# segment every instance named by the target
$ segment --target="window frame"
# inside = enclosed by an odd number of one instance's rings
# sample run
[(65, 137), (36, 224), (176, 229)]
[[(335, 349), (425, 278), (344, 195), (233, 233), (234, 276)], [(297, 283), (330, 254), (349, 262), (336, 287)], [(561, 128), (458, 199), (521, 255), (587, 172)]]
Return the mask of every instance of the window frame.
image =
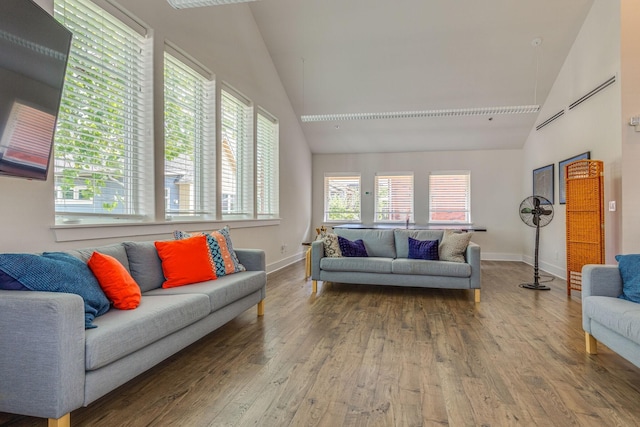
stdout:
[[(255, 204), (256, 210), (255, 217), (259, 219), (263, 218), (267, 219), (279, 217), (279, 123), (277, 119), (263, 108), (258, 107), (256, 117), (256, 152), (255, 156), (256, 168), (255, 176), (256, 180), (255, 188), (256, 198)], [(270, 126), (265, 130), (263, 126)]]
[[(106, 9), (86, 0), (55, 0), (54, 5), (54, 17), (74, 33), (54, 140), (53, 158), (54, 168), (54, 212), (56, 224), (96, 224), (147, 221), (155, 216), (153, 189), (153, 126), (152, 109), (153, 41), (147, 28), (141, 25), (132, 25), (126, 14), (113, 7)], [(84, 186), (91, 190), (93, 201), (92, 205), (75, 203), (57, 196), (77, 186)], [(77, 30), (92, 27), (100, 36)]]
[[(323, 188), (324, 198), (324, 205), (323, 218), (325, 223), (360, 223), (362, 220), (362, 196), (361, 173), (326, 173), (324, 176)], [(329, 218), (331, 201), (329, 199), (330, 193), (328, 193), (329, 187), (332, 181), (340, 182), (341, 181), (349, 185), (349, 181), (351, 181), (351, 185), (357, 185), (357, 211), (351, 212), (346, 210), (341, 212), (347, 214), (340, 218)], [(353, 214), (355, 215), (355, 218), (347, 218), (348, 214)]]
[[(414, 172), (379, 172), (375, 174), (374, 183), (374, 223), (414, 223), (415, 213), (414, 205), (415, 201)], [(408, 206), (397, 212), (388, 209), (383, 211), (380, 206), (381, 200), (384, 196), (380, 193), (383, 187), (381, 180), (388, 181), (389, 194), (386, 196), (389, 200), (389, 208), (395, 203), (392, 199), (397, 198), (401, 204), (408, 204)], [(410, 193), (403, 192), (402, 186), (407, 186), (408, 184)], [(389, 217), (385, 219), (379, 217), (386, 214)], [(393, 189), (395, 188), (398, 190), (395, 195)], [(388, 218), (395, 215), (395, 219)]]
[[(468, 225), (472, 224), (471, 217), (471, 172), (467, 170), (455, 170), (451, 171), (432, 171), (429, 175), (428, 190), (429, 188), (428, 207), (428, 224), (464, 224)], [(463, 186), (458, 199), (453, 203), (463, 204), (462, 208), (446, 204), (448, 196), (443, 196), (444, 188), (435, 188), (432, 184), (432, 177), (446, 177), (449, 179), (459, 179), (451, 185)], [(451, 214), (460, 213), (464, 213), (464, 219), (450, 219), (434, 218), (434, 214), (438, 214), (447, 213)], [(436, 203), (443, 203), (443, 207), (434, 207), (434, 199), (438, 197), (443, 197), (446, 199)], [(443, 187), (446, 183), (438, 183)]]
[[(254, 179), (255, 147), (253, 135), (253, 105), (249, 99), (227, 84), (223, 82), (221, 86), (219, 115), (220, 127), (220, 142), (218, 150), (219, 160), (219, 181), (218, 192), (220, 201), (219, 206), (221, 219), (254, 219)], [(237, 114), (236, 127), (232, 128), (226, 125)], [(229, 172), (236, 177), (231, 181), (225, 176)], [(226, 109), (232, 107), (232, 102), (238, 110), (226, 112)], [(225, 205), (231, 203), (237, 205), (225, 210)], [(235, 173), (233, 173), (234, 166), (231, 161), (231, 155), (235, 160)], [(230, 201), (230, 197), (235, 195), (235, 200)], [(231, 137), (235, 132), (235, 138)]]
[[(163, 183), (165, 202), (164, 218), (169, 221), (182, 220), (204, 220), (216, 218), (216, 150), (215, 125), (216, 121), (215, 106), (215, 79), (213, 73), (171, 43), (165, 42), (163, 61), (164, 83), (163, 87), (164, 95), (163, 115), (164, 119), (164, 135), (163, 156), (164, 160)], [(184, 176), (190, 177), (189, 198), (185, 200), (189, 206), (184, 210), (185, 198), (181, 191), (189, 184), (189, 178), (184, 183), (174, 182), (176, 189), (168, 185), (171, 175), (167, 173), (170, 168), (184, 172)], [(185, 153), (179, 153), (173, 160), (168, 160), (167, 151), (169, 137), (181, 140), (175, 146), (178, 151), (186, 151), (185, 146), (191, 145), (193, 160), (185, 159)], [(172, 77), (190, 85), (190, 87), (169, 87), (167, 80), (168, 73), (174, 73)], [(188, 130), (183, 128), (184, 123), (190, 123), (192, 127), (191, 131), (193, 140), (185, 138)], [(173, 200), (178, 200), (178, 210), (171, 209)], [(168, 116), (171, 112), (175, 112), (175, 117)], [(167, 202), (167, 190), (169, 190), (169, 199)], [(172, 199), (171, 195), (176, 195), (177, 199)], [(169, 109), (169, 102), (173, 103)], [(176, 131), (171, 130), (171, 125)]]

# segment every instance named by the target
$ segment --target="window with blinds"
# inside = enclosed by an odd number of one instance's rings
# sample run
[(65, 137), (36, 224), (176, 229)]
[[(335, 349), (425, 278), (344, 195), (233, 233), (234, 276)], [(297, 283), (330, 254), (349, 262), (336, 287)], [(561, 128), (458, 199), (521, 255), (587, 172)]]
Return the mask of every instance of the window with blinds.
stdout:
[(221, 174), (220, 181), (221, 211), (224, 218), (253, 218), (253, 171), (252, 116), (252, 110), (248, 100), (244, 99), (230, 90), (225, 88), (221, 92), (221, 150), (220, 154)]
[(74, 33), (54, 143), (55, 206), (57, 223), (72, 223), (80, 220), (89, 223), (112, 219), (142, 219), (153, 212), (153, 200), (150, 79), (151, 73), (151, 41), (145, 36), (142, 28), (133, 29), (87, 0), (54, 0), (54, 17)]
[(375, 222), (413, 222), (414, 220), (414, 180), (413, 173), (408, 173), (378, 173), (375, 177)]
[(471, 223), (470, 200), (470, 171), (453, 171), (451, 172), (432, 172), (429, 177), (429, 222), (434, 223)]
[(215, 91), (213, 79), (202, 75), (192, 67), (176, 57), (177, 53), (164, 52), (164, 136), (165, 140), (164, 157), (164, 177), (165, 215), (167, 219), (215, 217), (215, 126), (214, 117)]
[(361, 180), (360, 175), (352, 174), (335, 174), (333, 175), (325, 175), (324, 182), (324, 221), (329, 222), (352, 221), (361, 221)]
[(271, 218), (276, 218), (279, 214), (279, 139), (278, 132), (279, 128), (277, 120), (263, 110), (259, 110), (257, 115), (256, 130), (256, 205), (256, 211), (258, 219)]

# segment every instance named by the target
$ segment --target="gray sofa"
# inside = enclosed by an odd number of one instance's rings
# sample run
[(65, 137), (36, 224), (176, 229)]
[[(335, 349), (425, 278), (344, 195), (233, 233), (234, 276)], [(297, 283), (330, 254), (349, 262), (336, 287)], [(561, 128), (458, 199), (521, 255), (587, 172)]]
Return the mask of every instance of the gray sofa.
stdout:
[(126, 242), (118, 244), (67, 252), (86, 261), (94, 250), (115, 257), (127, 268), (142, 290), (142, 298), (139, 307), (133, 310), (112, 309), (94, 320), (95, 329), (85, 329), (84, 300), (76, 294), (26, 291), (0, 291), (0, 411), (38, 417), (48, 418), (50, 426), (65, 426), (70, 424), (69, 412), (87, 405), (223, 325), (256, 304), (258, 315), (263, 315), (266, 288), (265, 256), (262, 250), (236, 249), (237, 256), (247, 270), (206, 282), (166, 289), (160, 288), (164, 280), (161, 263), (153, 242)]
[(325, 257), (323, 241), (317, 240), (311, 243), (311, 277), (313, 281), (313, 292), (317, 292), (317, 281), (346, 283), (436, 288), (463, 289), (473, 289), (475, 301), (480, 302), (481, 275), (480, 260), (480, 246), (470, 241), (464, 255), (465, 263), (408, 259), (409, 248), (408, 237), (420, 240), (442, 240), (443, 230), (371, 229), (335, 229), (336, 234), (353, 241), (362, 238), (369, 257)]
[(582, 270), (582, 313), (583, 328), (585, 332), (586, 350), (588, 354), (597, 354), (597, 340), (635, 365), (640, 367), (640, 304), (618, 298), (622, 293), (622, 279), (617, 265), (585, 265)]

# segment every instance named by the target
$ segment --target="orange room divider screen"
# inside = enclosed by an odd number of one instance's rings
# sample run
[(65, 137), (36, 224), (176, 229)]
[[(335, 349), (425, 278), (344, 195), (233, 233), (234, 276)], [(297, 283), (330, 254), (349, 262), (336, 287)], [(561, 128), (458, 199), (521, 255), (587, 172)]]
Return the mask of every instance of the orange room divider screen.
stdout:
[(566, 191), (566, 227), (567, 281), (567, 294), (571, 296), (571, 290), (581, 291), (582, 276), (581, 271), (584, 264), (603, 264), (605, 260), (604, 245), (604, 193), (603, 162), (598, 160), (579, 160), (569, 164), (565, 167)]

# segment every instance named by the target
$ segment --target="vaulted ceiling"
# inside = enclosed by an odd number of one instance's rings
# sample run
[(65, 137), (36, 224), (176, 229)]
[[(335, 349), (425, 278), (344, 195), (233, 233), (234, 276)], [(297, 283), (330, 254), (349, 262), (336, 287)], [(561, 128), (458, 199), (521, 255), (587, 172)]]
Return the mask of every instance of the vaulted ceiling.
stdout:
[[(543, 104), (552, 85), (593, 2), (588, 0), (262, 0), (249, 5), (296, 114), (365, 113)], [(441, 150), (506, 149), (521, 148), (531, 130), (541, 119), (535, 114), (487, 116), (365, 120), (300, 123), (313, 153), (403, 152)], [(543, 42), (537, 47), (531, 42), (539, 38)]]

